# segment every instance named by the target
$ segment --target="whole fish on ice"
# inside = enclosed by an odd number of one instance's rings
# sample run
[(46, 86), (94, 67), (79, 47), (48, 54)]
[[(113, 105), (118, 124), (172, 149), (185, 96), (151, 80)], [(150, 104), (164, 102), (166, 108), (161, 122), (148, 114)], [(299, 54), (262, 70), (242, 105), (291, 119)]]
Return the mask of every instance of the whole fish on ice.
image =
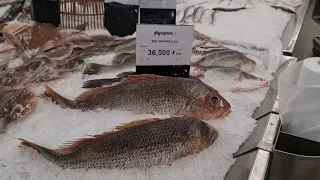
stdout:
[(45, 159), (63, 168), (77, 169), (80, 168), (90, 169), (94, 168), (123, 169), (128, 169), (133, 168), (144, 169), (159, 165), (170, 165), (175, 161), (184, 157), (197, 154), (212, 145), (218, 137), (218, 131), (208, 124), (198, 119), (183, 117), (175, 117), (166, 119), (147, 119), (133, 122), (117, 127), (117, 131), (109, 132), (75, 141), (72, 145), (55, 150), (49, 149), (23, 139), (18, 139), (22, 141), (21, 145), (36, 149)]
[[(206, 76), (209, 76), (212, 81), (212, 86), (219, 91), (229, 91), (237, 93), (240, 92), (245, 92), (260, 89), (258, 88), (263, 88), (268, 86), (268, 81), (245, 72), (241, 70), (235, 68), (225, 67), (214, 67), (210, 68), (206, 68), (207, 73)], [(202, 72), (204, 70), (202, 69), (195, 69), (194, 71), (194, 75), (199, 75), (198, 71)]]
[(243, 71), (248, 72), (252, 71), (255, 67), (256, 66), (256, 62), (251, 59), (247, 57), (242, 53), (228, 48), (222, 47), (210, 47), (205, 49), (201, 48), (197, 49), (194, 50), (193, 59), (191, 64), (199, 68), (202, 67), (212, 67), (216, 66), (223, 67), (230, 67), (239, 69)]
[(4, 133), (6, 129), (8, 124), (12, 122), (17, 122), (17, 121), (22, 119), (34, 112), (37, 106), (37, 98), (35, 94), (26, 88), (17, 89), (6, 86), (0, 86), (0, 134)]
[(49, 97), (65, 108), (79, 109), (84, 110), (92, 110), (97, 108), (112, 109), (118, 109), (131, 111), (137, 113), (150, 114), (159, 113), (157, 114), (182, 115), (206, 120), (223, 118), (230, 114), (231, 110), (230, 104), (215, 90), (198, 79), (159, 76), (153, 75), (138, 75), (125, 78), (119, 84), (112, 86), (92, 89), (80, 95), (73, 101), (67, 99), (54, 92), (50, 87), (46, 86), (47, 90), (43, 93), (48, 97)]
[(136, 62), (136, 53), (119, 53), (114, 56), (111, 62), (111, 65), (105, 65), (94, 63), (88, 63), (83, 73), (84, 74), (99, 74), (105, 72), (111, 72), (116, 70), (120, 70), (129, 67), (134, 67)]

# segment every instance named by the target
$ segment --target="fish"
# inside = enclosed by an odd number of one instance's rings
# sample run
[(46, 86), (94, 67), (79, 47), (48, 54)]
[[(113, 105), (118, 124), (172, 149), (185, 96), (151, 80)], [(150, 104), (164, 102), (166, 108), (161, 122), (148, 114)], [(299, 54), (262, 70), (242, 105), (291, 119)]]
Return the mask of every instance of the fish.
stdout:
[(207, 120), (222, 119), (231, 113), (231, 106), (226, 99), (221, 96), (219, 92), (209, 86), (198, 79), (160, 76), (149, 74), (151, 75), (139, 75), (126, 77), (119, 83), (113, 86), (97, 88), (89, 90), (80, 95), (73, 101), (65, 98), (46, 85), (46, 90), (43, 94), (50, 98), (63, 108), (78, 109), (84, 111), (93, 110), (98, 108), (109, 109), (115, 109), (131, 111), (137, 114), (162, 114), (192, 117)]
[(24, 0), (20, 0), (13, 2), (8, 5), (12, 6), (6, 11), (2, 17), (0, 17), (0, 23), (8, 22), (14, 20), (16, 17), (22, 10), (24, 4)]
[(279, 9), (285, 12), (293, 14), (296, 14), (296, 12), (291, 9), (286, 7), (278, 6), (271, 5), (271, 7), (275, 9)]
[(17, 122), (24, 119), (35, 111), (36, 108), (38, 103), (36, 95), (31, 91), (27, 88), (20, 88), (20, 89), (8, 87), (9, 86), (0, 86), (0, 134), (4, 133), (6, 130), (9, 123)]
[(23, 23), (19, 23), (15, 24), (10, 24), (6, 25), (3, 29), (3, 34), (6, 38), (7, 39), (17, 46), (23, 51), (41, 48), (44, 45), (49, 41), (60, 41), (61, 37), (59, 32), (53, 25), (49, 24), (37, 24), (31, 25)]
[[(225, 91), (230, 91), (234, 93), (238, 93), (251, 91), (266, 87), (268, 87), (269, 83), (268, 81), (250, 74), (238, 69), (229, 67), (211, 67), (205, 69), (208, 71), (208, 75), (213, 81), (213, 82), (212, 86), (217, 90), (220, 92)], [(199, 69), (195, 69), (193, 75), (195, 77), (198, 73)], [(202, 71), (201, 68), (200, 71)]]
[(246, 7), (232, 8), (217, 7), (211, 9), (214, 11), (216, 11), (229, 12), (240, 11), (241, 10), (248, 9)]
[(180, 21), (178, 22), (182, 23), (184, 23), (187, 21), (184, 19), (194, 16), (196, 7), (194, 6), (190, 6), (188, 7), (184, 10), (183, 15)]
[(50, 59), (51, 60), (60, 61), (65, 59), (71, 56), (72, 52), (74, 48), (74, 45), (71, 43), (66, 44), (62, 44), (64, 45), (57, 46), (49, 51), (42, 53), (37, 55), (37, 57), (46, 57)]
[(105, 65), (94, 63), (88, 63), (85, 68), (83, 74), (87, 74), (89, 75), (96, 74), (100, 74), (106, 72), (111, 72), (129, 67), (134, 67), (136, 62), (136, 53), (119, 53), (114, 56), (111, 62), (111, 65)]
[(18, 53), (16, 49), (14, 48), (10, 48), (12, 49), (8, 49), (2, 52), (0, 52), (0, 70), (2, 70), (6, 68), (10, 60), (11, 60), (17, 57), (18, 56), (17, 52)]
[(223, 47), (219, 47), (218, 48), (214, 48), (210, 49), (211, 53), (206, 52), (209, 51), (207, 50), (206, 50), (204, 55), (201, 55), (201, 51), (198, 52), (198, 56), (194, 56), (193, 58), (194, 58), (192, 62), (191, 63), (192, 66), (203, 67), (210, 67), (214, 66), (225, 67), (231, 67), (239, 69), (246, 72), (251, 72), (256, 66), (256, 62), (253, 60), (247, 57), (242, 53), (228, 48)]
[(36, 150), (47, 160), (64, 169), (100, 169), (104, 168), (109, 169), (129, 169), (133, 168), (142, 169), (147, 169), (154, 166), (165, 165), (169, 165), (178, 160), (188, 156), (195, 155), (212, 146), (220, 134), (215, 128), (205, 122), (194, 118), (182, 117), (173, 117), (165, 119), (154, 118), (138, 120), (116, 127), (116, 131), (107, 132), (71, 142), (72, 144), (53, 150), (47, 148), (28, 141), (24, 139), (18, 138), (21, 142), (21, 147), (29, 147)]
[(110, 45), (108, 51), (119, 52), (135, 52), (136, 48), (136, 38), (127, 38), (126, 40), (124, 37), (122, 41), (115, 42), (115, 43)]

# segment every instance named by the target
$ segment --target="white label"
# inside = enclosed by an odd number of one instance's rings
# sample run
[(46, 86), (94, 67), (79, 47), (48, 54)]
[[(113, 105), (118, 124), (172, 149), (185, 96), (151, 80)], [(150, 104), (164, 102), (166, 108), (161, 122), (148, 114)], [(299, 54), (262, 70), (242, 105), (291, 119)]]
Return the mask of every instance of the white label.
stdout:
[(176, 9), (176, 0), (140, 0), (140, 8), (155, 9)]
[(136, 48), (136, 65), (141, 66), (166, 65), (190, 65), (192, 52), (193, 36), (194, 30), (194, 26), (162, 25), (138, 24), (136, 34), (137, 39)]
[(127, 5), (139, 5), (139, 0), (104, 0), (105, 3), (108, 3), (115, 2)]

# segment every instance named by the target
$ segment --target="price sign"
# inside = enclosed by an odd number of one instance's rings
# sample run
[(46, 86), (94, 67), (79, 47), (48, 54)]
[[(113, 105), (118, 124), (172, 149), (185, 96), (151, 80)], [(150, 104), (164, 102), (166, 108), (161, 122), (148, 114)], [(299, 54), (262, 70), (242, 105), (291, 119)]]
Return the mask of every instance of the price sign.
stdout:
[(179, 66), (184, 65), (190, 68), (190, 64), (192, 52), (194, 26), (187, 26), (165, 25), (156, 25), (139, 24), (137, 27), (137, 32), (136, 55), (136, 66)]
[(140, 8), (153, 9), (176, 9), (176, 0), (140, 0)]

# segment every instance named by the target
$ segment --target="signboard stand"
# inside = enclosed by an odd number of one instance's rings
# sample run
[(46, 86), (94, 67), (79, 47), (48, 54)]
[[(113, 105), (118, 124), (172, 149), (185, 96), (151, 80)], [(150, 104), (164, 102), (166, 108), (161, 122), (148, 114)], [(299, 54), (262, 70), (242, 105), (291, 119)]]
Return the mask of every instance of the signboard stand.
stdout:
[(165, 76), (185, 77), (189, 77), (190, 71), (190, 65), (192, 50), (194, 26), (176, 26), (176, 0), (140, 0), (140, 24), (137, 25), (136, 70), (137, 74), (153, 74)]

